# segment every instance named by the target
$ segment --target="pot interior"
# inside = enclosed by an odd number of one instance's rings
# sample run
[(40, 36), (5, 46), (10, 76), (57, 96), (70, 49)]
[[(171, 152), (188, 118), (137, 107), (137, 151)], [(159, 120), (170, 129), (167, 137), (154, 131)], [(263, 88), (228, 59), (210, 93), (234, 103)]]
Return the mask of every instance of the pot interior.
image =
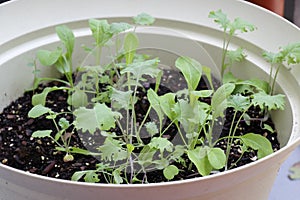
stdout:
[[(141, 27), (136, 30), (139, 36), (140, 44), (139, 51), (145, 52), (153, 56), (159, 57), (162, 65), (174, 66), (175, 59), (179, 56), (189, 56), (197, 60), (203, 65), (210, 67), (214, 76), (220, 78), (221, 49), (222, 45), (222, 33), (218, 30), (202, 26), (181, 22), (163, 19), (157, 19), (155, 25), (151, 27)], [(34, 78), (33, 71), (31, 64), (34, 60), (37, 50), (42, 49), (55, 49), (59, 45), (58, 38), (55, 33), (55, 27), (51, 26), (46, 28), (29, 33), (3, 44), (2, 49), (6, 49), (6, 51), (0, 51), (0, 67), (1, 71), (0, 78), (2, 87), (0, 89), (1, 98), (0, 103), (0, 111), (13, 100), (22, 95), (22, 93), (30, 88)], [(285, 110), (272, 113), (272, 118), (276, 125), (278, 136), (281, 146), (285, 146), (289, 142), (295, 121), (295, 114), (292, 110), (294, 102), (299, 98), (292, 98), (288, 96), (296, 94), (299, 87), (291, 74), (287, 69), (283, 69), (279, 75), (276, 87), (276, 92), (284, 93), (287, 97)], [(244, 47), (248, 55), (245, 61), (234, 66), (232, 70), (235, 75), (242, 79), (251, 78), (257, 78), (268, 79), (269, 64), (264, 61), (261, 57), (262, 49), (241, 38), (236, 37), (232, 42), (232, 48), (239, 46)], [(93, 60), (92, 56), (88, 57), (81, 55), (86, 55), (81, 45), (92, 46), (93, 42), (88, 26), (88, 20), (82, 20), (65, 24), (74, 31), (76, 38), (77, 36), (73, 62), (75, 66), (93, 64)], [(40, 75), (55, 76), (59, 75), (48, 67), (38, 67), (42, 70)], [(110, 22), (119, 21), (130, 22), (130, 18), (111, 18)], [(110, 62), (109, 49), (103, 57), (102, 62)]]

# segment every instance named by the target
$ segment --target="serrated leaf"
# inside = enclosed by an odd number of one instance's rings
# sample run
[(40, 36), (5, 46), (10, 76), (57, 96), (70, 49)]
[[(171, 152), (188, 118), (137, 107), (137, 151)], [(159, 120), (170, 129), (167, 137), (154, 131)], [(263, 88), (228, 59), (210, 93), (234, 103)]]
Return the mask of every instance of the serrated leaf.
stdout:
[(300, 63), (300, 43), (298, 42), (299, 43), (294, 43), (286, 45), (287, 46), (282, 47), (282, 51), (281, 49), (280, 53), (284, 59), (288, 64), (296, 64)]
[(154, 18), (150, 15), (146, 13), (142, 13), (133, 18), (135, 24), (142, 25), (151, 25), (155, 22), (155, 18)]
[(118, 170), (114, 170), (112, 173), (114, 180), (114, 181), (116, 184), (120, 184), (123, 183), (123, 179), (120, 174), (120, 171)]
[(214, 19), (214, 23), (215, 22), (221, 26), (224, 30), (226, 30), (228, 25), (230, 22), (230, 20), (228, 19), (226, 14), (225, 13), (224, 14), (220, 8), (219, 10), (215, 11), (211, 11), (209, 14), (209, 18), (210, 18)]
[(151, 135), (149, 136), (153, 136), (157, 134), (158, 132), (159, 134), (159, 131), (157, 126), (158, 125), (154, 123), (156, 122), (147, 122), (145, 125), (147, 132)]
[(88, 131), (93, 134), (96, 130), (96, 129), (103, 130), (108, 130), (115, 127), (115, 113), (108, 107), (104, 104), (96, 103), (94, 107), (95, 108), (90, 109), (81, 107), (81, 108), (76, 109), (73, 113), (75, 117), (74, 125), (79, 131), (81, 128), (83, 132)]
[(132, 28), (132, 25), (129, 24), (124, 22), (121, 22), (117, 23), (111, 23), (110, 28), (110, 32), (113, 34), (117, 34)]
[(179, 169), (174, 165), (170, 165), (166, 167), (163, 171), (164, 177), (169, 180), (171, 180), (179, 173)]
[(246, 32), (250, 32), (255, 30), (257, 28), (254, 25), (240, 18), (236, 18), (231, 24), (230, 22), (229, 29), (230, 29), (229, 32), (232, 36), (237, 30), (238, 30), (242, 32), (242, 33)]
[(111, 28), (107, 20), (103, 20), (91, 19), (89, 21), (89, 25), (92, 32), (92, 34), (96, 42), (96, 45), (101, 46), (105, 45), (105, 43), (111, 39), (113, 35), (111, 32)]
[(253, 133), (249, 133), (242, 136), (241, 137), (243, 144), (255, 150), (257, 150), (257, 155), (259, 159), (271, 154), (273, 151), (272, 146), (269, 140), (261, 135)]
[(52, 130), (39, 130), (34, 132), (33, 132), (31, 136), (34, 138), (38, 138), (51, 137)]
[(263, 92), (259, 92), (252, 95), (252, 101), (254, 105), (258, 106), (262, 109), (266, 108), (269, 110), (279, 110), (277, 109), (283, 110), (285, 105), (285, 95), (281, 94), (274, 95), (270, 95)]
[(87, 170), (84, 177), (85, 182), (94, 183), (96, 183), (100, 181), (99, 177), (98, 176), (98, 175), (95, 170)]
[(114, 161), (114, 162), (122, 160), (127, 159), (128, 155), (127, 151), (122, 148), (123, 143), (122, 142), (111, 137), (107, 137), (105, 140), (104, 144), (99, 147), (98, 150), (99, 150), (101, 154), (101, 158), (106, 161)]
[(238, 83), (235, 84), (240, 85), (248, 85), (254, 88), (256, 92), (257, 91), (262, 91), (266, 93), (268, 93), (270, 89), (269, 83), (265, 81), (260, 79), (254, 79), (256, 78), (252, 79), (236, 82)]
[(125, 68), (121, 71), (121, 75), (122, 74), (130, 72), (137, 80), (141, 79), (142, 75), (148, 75), (154, 78), (154, 77), (158, 76), (158, 75), (161, 71), (158, 67), (159, 59), (155, 59), (157, 58), (149, 60), (138, 62), (134, 62), (130, 64)]
[(283, 61), (283, 55), (281, 53), (277, 53), (264, 51), (262, 55), (264, 59), (268, 62), (272, 64), (279, 63)]
[(130, 109), (131, 107), (131, 103), (132, 91), (124, 91), (118, 90), (114, 88), (112, 90), (111, 101), (112, 99), (112, 105), (114, 109), (118, 110), (122, 108), (126, 110)]
[(51, 109), (40, 104), (36, 105), (28, 112), (28, 117), (32, 118), (36, 118), (41, 116), (47, 113), (51, 112)]
[(246, 97), (239, 94), (235, 95), (231, 95), (228, 99), (228, 107), (232, 107), (233, 108), (237, 111), (244, 111), (248, 109), (251, 103), (249, 97)]
[(226, 52), (227, 58), (228, 58), (230, 63), (236, 62), (240, 62), (244, 60), (246, 56), (244, 52), (244, 49), (240, 47), (235, 50), (230, 50)]
[(153, 138), (152, 138), (149, 144), (148, 144), (150, 148), (153, 148), (158, 149), (162, 152), (166, 151), (171, 152), (173, 151), (173, 145), (167, 138), (155, 137)]
[(197, 61), (191, 58), (187, 57), (180, 57), (176, 60), (175, 64), (176, 68), (178, 68), (183, 74), (188, 84), (188, 87), (189, 91), (195, 91), (200, 81), (202, 74), (202, 68), (201, 64)]

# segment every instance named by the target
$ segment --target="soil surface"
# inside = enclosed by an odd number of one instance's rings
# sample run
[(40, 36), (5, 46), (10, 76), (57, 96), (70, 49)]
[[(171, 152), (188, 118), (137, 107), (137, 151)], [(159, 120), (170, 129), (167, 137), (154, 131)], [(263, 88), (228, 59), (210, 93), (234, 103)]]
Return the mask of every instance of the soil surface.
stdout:
[[(39, 130), (43, 130), (51, 128), (55, 133), (55, 129), (51, 120), (41, 117), (36, 119), (28, 118), (27, 114), (32, 107), (31, 100), (33, 92), (29, 91), (6, 107), (0, 115), (0, 163), (29, 172), (45, 176), (63, 179), (70, 179), (74, 172), (82, 170), (94, 169), (99, 160), (95, 157), (91, 156), (86, 156), (78, 154), (74, 154), (74, 161), (68, 162), (62, 161), (65, 153), (54, 150), (56, 145), (50, 138), (44, 138), (36, 139), (31, 136), (34, 131)], [(245, 123), (241, 123), (236, 134), (239, 135), (251, 132), (263, 135), (270, 140), (274, 151), (277, 151), (280, 147), (277, 137), (276, 130), (273, 134), (267, 130), (260, 128), (264, 126), (260, 120), (255, 121), (251, 121), (250, 126)], [(245, 153), (240, 159), (241, 151), (238, 145), (232, 147), (229, 159), (229, 166), (233, 165), (233, 168), (253, 162), (257, 160), (257, 156), (255, 151)], [(47, 102), (47, 106), (51, 108), (55, 111), (64, 111), (67, 107), (66, 101), (67, 97), (67, 93), (63, 91), (55, 91), (48, 94)], [(164, 76), (162, 84), (168, 85), (168, 90), (175, 91), (183, 88), (185, 84), (182, 79), (168, 70)], [(175, 163), (181, 172), (174, 178), (177, 180), (192, 178), (200, 176), (195, 168), (189, 171), (179, 163)], [(226, 112), (226, 118), (221, 127), (219, 134), (216, 135), (217, 138), (228, 134), (233, 113), (229, 108)], [(164, 177), (162, 171), (153, 171), (147, 173), (147, 178), (148, 182), (158, 182), (167, 181)], [(86, 141), (82, 141), (79, 135), (76, 133), (69, 136), (72, 137), (70, 146), (75, 146), (85, 149), (87, 146)], [(252, 108), (247, 114), (251, 117), (263, 118), (260, 110), (256, 108)], [(143, 106), (147, 106), (148, 102), (143, 97), (143, 102), (138, 103), (138, 109), (143, 114)], [(226, 140), (220, 142), (216, 145), (226, 150)], [(274, 128), (272, 120), (263, 122)], [(46, 85), (40, 87), (34, 92), (41, 92)], [(199, 87), (205, 88), (206, 84), (203, 80)], [(72, 117), (66, 114), (64, 117), (71, 121)], [(52, 82), (47, 85), (60, 85), (56, 82)], [(145, 88), (149, 88), (151, 84), (144, 84)], [(143, 175), (141, 173), (141, 180)], [(142, 92), (140, 95), (143, 96)]]

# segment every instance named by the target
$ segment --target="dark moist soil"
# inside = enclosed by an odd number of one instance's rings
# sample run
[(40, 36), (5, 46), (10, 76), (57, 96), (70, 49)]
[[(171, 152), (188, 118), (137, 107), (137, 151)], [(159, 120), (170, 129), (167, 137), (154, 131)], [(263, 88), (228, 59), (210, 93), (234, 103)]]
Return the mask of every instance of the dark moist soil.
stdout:
[[(6, 107), (0, 115), (0, 163), (32, 173), (50, 177), (70, 180), (74, 172), (83, 170), (94, 169), (99, 160), (92, 156), (85, 156), (78, 154), (74, 154), (74, 161), (68, 162), (62, 161), (65, 153), (56, 151), (54, 142), (48, 138), (35, 139), (31, 137), (32, 133), (37, 130), (44, 130), (52, 127), (54, 134), (55, 130), (51, 121), (42, 117), (35, 119), (28, 118), (27, 114), (32, 107), (31, 100), (33, 92), (25, 92), (23, 96), (19, 98)], [(242, 122), (237, 131), (236, 135), (240, 135), (251, 132), (263, 135), (270, 140), (274, 151), (277, 151), (280, 147), (277, 137), (276, 131), (272, 133), (266, 130), (262, 129), (264, 123), (274, 128), (273, 122), (270, 120), (264, 122), (258, 121), (251, 121), (250, 126)], [(177, 91), (184, 88), (186, 84), (181, 76), (171, 71), (165, 71), (162, 81), (161, 92), (164, 93), (171, 91)], [(238, 167), (257, 160), (257, 156), (256, 151), (246, 152), (240, 160), (241, 152), (239, 145), (234, 145), (230, 153), (229, 162), (228, 166)], [(68, 105), (66, 104), (67, 94), (63, 91), (55, 91), (50, 93), (47, 98), (47, 106), (58, 112), (64, 111)], [(179, 163), (174, 163), (180, 169), (180, 173), (175, 177), (175, 180), (188, 179), (200, 176), (195, 168), (188, 171), (184, 166)], [(217, 138), (228, 135), (230, 124), (233, 114), (232, 109), (226, 110), (226, 118), (220, 131), (221, 132)], [(164, 177), (162, 171), (152, 171), (147, 173), (147, 182), (160, 182), (167, 181)], [(72, 137), (70, 146), (79, 147), (85, 149), (89, 142), (81, 140), (81, 136), (76, 133), (70, 136)], [(148, 103), (147, 99), (142, 97), (146, 94), (141, 90), (139, 94), (140, 100), (137, 105), (136, 109), (140, 110), (140, 115), (147, 110)], [(252, 108), (248, 113), (252, 117), (264, 118), (258, 108)], [(226, 148), (226, 140), (218, 142), (217, 146), (225, 150)], [(203, 89), (207, 87), (203, 80), (198, 87)], [(60, 85), (56, 82), (50, 82), (47, 86)], [(145, 83), (144, 88), (151, 88), (151, 83)], [(171, 140), (175, 136), (171, 133), (166, 136)], [(41, 92), (45, 85), (40, 87), (34, 92)], [(71, 116), (65, 115), (64, 117), (71, 121)], [(150, 140), (148, 138), (143, 138), (144, 143)], [(90, 136), (87, 136), (89, 141), (94, 139)], [(211, 99), (202, 99), (208, 103)], [(142, 173), (139, 178), (143, 179), (144, 175)]]

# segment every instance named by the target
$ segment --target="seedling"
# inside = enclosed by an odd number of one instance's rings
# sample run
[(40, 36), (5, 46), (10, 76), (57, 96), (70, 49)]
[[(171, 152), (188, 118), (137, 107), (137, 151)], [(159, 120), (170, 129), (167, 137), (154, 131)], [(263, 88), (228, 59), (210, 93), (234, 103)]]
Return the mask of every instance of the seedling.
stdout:
[[(79, 66), (76, 72), (72, 65), (72, 57), (74, 42), (72, 31), (65, 26), (57, 27), (57, 33), (64, 47), (53, 51), (40, 50), (37, 56), (39, 61), (46, 66), (53, 66), (66, 77), (67, 81), (59, 79), (65, 86), (46, 87), (41, 93), (33, 95), (32, 102), (34, 106), (28, 115), (33, 118), (45, 116), (54, 122), (55, 130), (37, 130), (31, 137), (50, 137), (57, 145), (56, 150), (66, 152), (65, 161), (72, 162), (75, 154), (92, 155), (97, 157), (99, 161), (94, 170), (79, 171), (74, 173), (72, 180), (77, 181), (117, 183), (148, 183), (147, 175), (150, 171), (161, 170), (166, 180), (174, 180), (181, 170), (178, 166), (184, 166), (186, 170), (195, 167), (201, 176), (205, 176), (215, 172), (226, 170), (232, 167), (228, 162), (232, 145), (238, 145), (242, 152), (240, 158), (246, 151), (256, 151), (259, 159), (273, 153), (270, 141), (263, 136), (252, 132), (239, 135), (235, 134), (241, 122), (251, 123), (254, 119), (249, 116), (248, 111), (254, 107), (258, 107), (262, 111), (266, 111), (284, 109), (284, 94), (273, 95), (274, 83), (279, 70), (277, 67), (273, 80), (268, 82), (256, 79), (246, 80), (240, 80), (231, 73), (230, 67), (236, 62), (242, 61), (246, 56), (241, 47), (233, 51), (229, 50), (230, 42), (238, 31), (243, 32), (255, 31), (255, 26), (238, 18), (231, 22), (223, 12), (219, 10), (208, 14), (220, 25), (224, 32), (224, 38), (221, 67), (222, 83), (220, 87), (214, 88), (209, 68), (192, 58), (184, 56), (178, 57), (175, 63), (175, 67), (185, 79), (188, 88), (176, 92), (168, 91), (161, 93), (161, 83), (164, 70), (159, 67), (160, 59), (138, 54), (139, 38), (136, 32), (138, 26), (150, 25), (155, 22), (154, 18), (147, 14), (143, 13), (134, 18), (134, 25), (123, 23), (110, 23), (105, 20), (90, 19), (89, 24), (95, 42), (93, 48), (84, 47), (89, 55), (95, 55), (95, 66)], [(57, 113), (46, 107), (47, 97), (49, 93), (56, 90), (63, 90), (68, 91), (68, 114), (74, 117), (73, 122), (61, 117), (63, 113)], [(82, 149), (71, 145), (71, 134), (88, 134), (101, 136), (102, 143), (92, 149)], [(228, 135), (218, 138), (219, 134), (214, 132), (218, 123), (222, 122), (228, 109), (233, 109), (233, 117)], [(280, 63), (292, 59), (291, 63), (299, 62), (298, 45), (293, 48), (284, 48), (280, 54), (285, 54), (284, 59), (278, 55), (274, 56), (277, 64), (280, 57)], [(101, 60), (103, 48), (116, 48), (111, 63), (103, 64)], [(203, 90), (197, 89), (203, 76), (208, 80), (209, 86)], [(43, 80), (58, 80), (49, 78), (36, 78), (35, 87)], [(220, 141), (227, 141), (225, 150), (217, 146)], [(169, 138), (171, 132), (177, 136), (176, 144)], [(275, 131), (271, 127), (265, 124), (262, 128)], [(136, 109), (143, 104), (145, 107), (143, 111)], [(202, 100), (210, 98), (210, 103)], [(74, 75), (78, 77), (77, 81), (73, 80)], [(273, 76), (273, 68), (269, 76)]]

